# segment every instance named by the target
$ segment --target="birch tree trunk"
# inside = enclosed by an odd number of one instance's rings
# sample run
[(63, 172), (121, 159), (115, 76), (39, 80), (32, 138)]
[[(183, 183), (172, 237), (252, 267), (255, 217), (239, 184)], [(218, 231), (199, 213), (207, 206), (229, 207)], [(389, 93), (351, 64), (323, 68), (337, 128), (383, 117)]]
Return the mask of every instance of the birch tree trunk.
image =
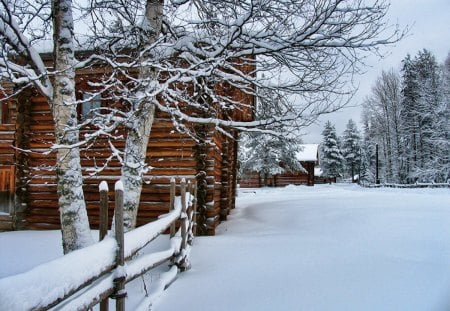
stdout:
[[(77, 108), (75, 102), (75, 72), (73, 67), (74, 63), (73, 29), (72, 6), (71, 0), (52, 0), (54, 35), (54, 64), (56, 73), (54, 79), (54, 92), (52, 104), (52, 111), (55, 124), (56, 145), (73, 145), (79, 141), (79, 132), (77, 128)], [(63, 249), (65, 254), (93, 243), (89, 225), (82, 186), (82, 177), (79, 148), (59, 148), (57, 152), (57, 162), (56, 166), (57, 178), (57, 187), (62, 234)]]
[[(151, 100), (146, 98), (143, 102), (136, 103), (138, 112), (128, 127), (124, 161), (122, 166), (121, 177), (124, 187), (124, 224), (126, 232), (136, 226), (136, 222), (142, 188), (143, 177), (146, 167), (145, 161), (147, 148), (155, 113), (155, 107)], [(148, 27), (147, 31), (148, 37), (147, 44), (153, 44), (160, 34), (162, 23), (164, 0), (148, 0), (146, 4), (146, 11), (144, 24)], [(142, 96), (150, 90), (157, 77), (157, 72), (150, 68), (142, 66), (139, 72), (139, 80), (143, 81), (140, 92)]]

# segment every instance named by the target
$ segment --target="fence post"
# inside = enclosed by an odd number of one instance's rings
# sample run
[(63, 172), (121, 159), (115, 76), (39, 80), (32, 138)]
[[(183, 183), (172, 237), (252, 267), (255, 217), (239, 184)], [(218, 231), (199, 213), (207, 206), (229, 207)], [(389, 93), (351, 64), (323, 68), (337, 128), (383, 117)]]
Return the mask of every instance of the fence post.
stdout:
[[(173, 177), (170, 181), (170, 200), (169, 211), (173, 211), (175, 207), (174, 205), (175, 199), (175, 189), (176, 191), (175, 184), (175, 180)], [(170, 225), (170, 238), (174, 237), (176, 232), (176, 226), (175, 222)]]
[(108, 191), (109, 191), (107, 182), (106, 181), (102, 181), (99, 186), (100, 198), (100, 205), (99, 226), (99, 241), (103, 240), (107, 233), (108, 227)]
[(120, 180), (115, 183), (115, 236), (118, 246), (116, 257), (116, 278), (114, 279), (115, 291), (113, 298), (116, 299), (116, 311), (125, 311), (125, 298), (127, 294), (125, 290), (125, 281), (126, 277), (124, 274), (123, 265), (124, 267), (124, 241), (123, 208), (123, 185)]
[(194, 217), (193, 200), (194, 184), (189, 180), (187, 185), (187, 191), (189, 194), (189, 204), (187, 208), (187, 219), (188, 223), (187, 234), (187, 243), (192, 246), (193, 240), (193, 221)]
[(183, 177), (180, 184), (181, 208), (182, 206), (180, 219), (181, 221), (181, 235), (182, 239), (181, 248), (182, 252), (186, 247), (187, 235), (187, 227), (186, 222), (187, 218), (186, 197), (186, 181)]
[[(99, 241), (103, 240), (107, 233), (108, 227), (108, 185), (106, 181), (102, 181), (99, 186), (100, 198), (100, 206), (99, 229)], [(100, 302), (100, 311), (109, 311), (109, 301), (108, 296)]]
[(196, 236), (197, 236), (197, 181), (195, 178), (194, 182), (193, 193), (193, 203), (192, 201), (193, 209), (193, 235)]
[(186, 180), (183, 178), (180, 185), (181, 207), (182, 207), (181, 212), (180, 221), (181, 219), (181, 240), (180, 255), (180, 260), (178, 263), (178, 267), (180, 271), (184, 271), (189, 270), (190, 266), (187, 256), (186, 250), (187, 246), (188, 234), (188, 220), (186, 200)]

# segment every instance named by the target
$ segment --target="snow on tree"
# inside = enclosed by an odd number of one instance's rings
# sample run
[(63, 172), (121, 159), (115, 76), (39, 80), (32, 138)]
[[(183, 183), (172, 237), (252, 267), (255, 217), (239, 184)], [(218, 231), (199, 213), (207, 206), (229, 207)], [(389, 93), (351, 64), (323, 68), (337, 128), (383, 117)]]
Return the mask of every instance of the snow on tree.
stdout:
[[(149, 97), (133, 100), (151, 102), (159, 109), (171, 114), (177, 127), (187, 130), (183, 122), (211, 123), (225, 133), (229, 127), (246, 128), (281, 122), (291, 122), (300, 118), (313, 120), (321, 113), (339, 108), (347, 101), (341, 97), (352, 93), (351, 87), (343, 87), (360, 62), (352, 50), (369, 49), (399, 39), (397, 29), (383, 40), (372, 40), (385, 31), (382, 21), (387, 9), (386, 3), (371, 2), (367, 5), (357, 1), (350, 3), (319, 2), (307, 3), (300, 1), (283, 0), (256, 2), (245, 1), (235, 2), (207, 1), (173, 1), (164, 4), (164, 28), (157, 42), (145, 46), (146, 64), (165, 75), (164, 83), (153, 85), (156, 89), (143, 93), (161, 97), (163, 101), (156, 102)], [(227, 97), (216, 94), (213, 87), (217, 82), (232, 85), (258, 97), (263, 89), (277, 89), (300, 97), (295, 106), (289, 107), (284, 113), (256, 122), (243, 124), (217, 118), (219, 114), (217, 108), (231, 110), (241, 109), (242, 103), (234, 102)], [(128, 38), (136, 37), (137, 41), (141, 40), (139, 19), (125, 10), (115, 22), (109, 22), (120, 5), (116, 4), (111, 9), (110, 16), (103, 14), (92, 14), (95, 24), (101, 24), (102, 38), (114, 37), (116, 46), (129, 46)], [(180, 108), (179, 101), (202, 111), (197, 116), (187, 115)], [(255, 71), (249, 72), (242, 71), (238, 59), (255, 67)], [(122, 87), (126, 98), (134, 97), (134, 90), (127, 85)], [(186, 83), (193, 86), (194, 92), (186, 92)], [(183, 81), (183, 84), (171, 85), (166, 81)], [(103, 55), (112, 55), (114, 51), (103, 51)], [(135, 199), (133, 210), (137, 207), (139, 200)], [(126, 34), (121, 36), (122, 40), (118, 39), (117, 32)], [(100, 11), (105, 8), (100, 6), (92, 11)], [(178, 61), (172, 61), (175, 54)], [(140, 176), (136, 174), (135, 179), (140, 180)], [(122, 59), (118, 66), (124, 65)]]
[(355, 174), (359, 173), (361, 146), (361, 138), (357, 127), (355, 122), (351, 118), (347, 124), (346, 128), (343, 133), (341, 141), (342, 145), (341, 146), (342, 154), (344, 158), (345, 162), (346, 173), (350, 176), (353, 182), (355, 181)]
[(445, 116), (445, 112), (448, 108), (443, 97), (442, 86), (443, 82), (435, 58), (427, 49), (419, 52), (413, 60), (408, 56), (404, 61), (404, 65), (402, 69), (403, 77), (403, 114), (402, 118), (405, 144), (407, 167), (407, 177), (410, 182), (441, 182), (446, 180), (447, 171), (442, 171), (443, 159), (448, 158), (448, 141), (446, 137), (448, 130), (448, 120)]
[[(138, 48), (139, 59), (155, 72), (155, 79), (147, 84), (149, 88), (142, 92), (135, 93), (137, 86), (133, 84), (121, 85), (124, 99), (134, 103), (143, 103), (153, 105), (158, 109), (171, 114), (176, 127), (184, 131), (190, 131), (186, 123), (214, 124), (217, 130), (225, 133), (231, 128), (243, 129), (281, 122), (295, 122), (299, 119), (315, 120), (320, 114), (338, 109), (344, 105), (353, 90), (347, 83), (359, 65), (359, 58), (352, 50), (376, 51), (377, 46), (398, 40), (401, 35), (397, 29), (379, 41), (379, 36), (387, 30), (383, 21), (387, 8), (387, 4), (374, 1), (367, 4), (359, 1), (348, 3), (327, 1), (307, 3), (303, 1), (282, 0), (278, 1), (241, 1), (237, 2), (207, 1), (169, 1), (152, 16), (157, 19), (164, 13), (163, 29), (158, 39), (151, 44), (145, 40), (145, 32), (155, 33), (149, 22), (139, 23), (139, 1), (132, 1), (135, 11), (131, 12), (119, 4), (100, 3), (92, 9), (93, 25), (99, 25), (102, 40), (115, 43), (104, 45), (112, 48), (102, 52), (102, 56), (119, 68), (124, 68), (124, 60), (117, 61), (114, 56), (121, 46), (131, 47), (130, 38), (143, 43), (143, 52)], [(240, 123), (218, 117), (221, 109), (232, 112), (243, 108), (246, 104), (215, 92), (216, 84), (229, 85), (260, 98), (263, 89), (273, 89), (296, 95), (300, 99), (281, 114), (255, 122)], [(145, 166), (138, 159), (128, 166), (139, 167), (129, 179), (135, 194), (127, 206), (136, 215), (139, 199), (139, 186)], [(184, 112), (184, 106), (190, 106), (199, 111), (195, 116)], [(143, 109), (134, 109), (140, 105), (131, 104), (134, 117), (142, 114)], [(154, 8), (161, 1), (148, 1), (148, 8)], [(250, 66), (255, 69), (249, 72), (243, 69)], [(151, 113), (144, 113), (145, 117), (151, 118)], [(193, 92), (186, 92), (188, 84)], [(104, 14), (105, 7), (110, 14)], [(121, 14), (115, 14), (118, 9)]]
[[(376, 147), (378, 144), (376, 127), (372, 127), (372, 119), (370, 114), (366, 111), (368, 107), (363, 106), (362, 120), (363, 126), (363, 136), (361, 148), (360, 180), (360, 181), (370, 183), (376, 183), (376, 169), (377, 165), (376, 160)], [(384, 167), (384, 163), (383, 158), (379, 160), (378, 166), (381, 171)], [(380, 180), (384, 182), (383, 178), (384, 174), (380, 174), (382, 178)]]
[[(2, 43), (0, 59), (0, 76), (8, 77), (20, 90), (32, 84), (47, 98), (50, 104), (55, 124), (55, 130), (56, 146), (76, 146), (79, 142), (79, 131), (75, 101), (74, 38), (72, 10), (72, 4), (70, 0), (52, 2), (52, 6), (46, 1), (30, 4), (26, 2), (6, 1), (0, 2), (0, 39)], [(82, 187), (82, 181), (79, 148), (57, 147), (57, 162), (56, 166), (57, 178), (57, 189), (59, 202), (64, 254), (94, 243), (90, 232)], [(36, 48), (36, 41), (43, 39), (48, 28), (53, 28), (54, 58), (54, 68), (51, 76)], [(38, 24), (37, 30), (30, 28)]]
[(325, 125), (324, 129), (322, 133), (323, 138), (321, 146), (321, 166), (324, 176), (335, 177), (342, 177), (343, 173), (343, 163), (344, 159), (341, 151), (339, 147), (339, 143), (335, 127), (330, 121), (327, 121)]
[(436, 158), (433, 164), (436, 170), (438, 170), (439, 178), (442, 181), (450, 181), (450, 106), (450, 52), (441, 68), (442, 80), (441, 89), (442, 101), (437, 111), (437, 119), (435, 125), (435, 130), (433, 139), (435, 142), (437, 147), (437, 151), (440, 156)]
[(363, 102), (365, 126), (365, 136), (370, 141), (367, 146), (378, 144), (380, 148), (379, 152), (381, 177), (382, 182), (398, 182), (402, 183), (423, 182), (444, 182), (448, 180), (449, 172), (449, 124), (448, 85), (446, 81), (445, 65), (440, 67), (434, 57), (428, 50), (422, 50), (413, 59), (409, 54), (404, 58), (401, 73), (401, 79), (395, 71), (384, 72), (377, 80), (372, 90), (372, 94)]
[[(135, 225), (143, 174), (148, 170), (145, 160), (146, 147), (156, 109), (170, 114), (177, 130), (188, 132), (193, 124), (210, 124), (226, 135), (230, 128), (239, 129), (262, 128), (273, 123), (314, 121), (319, 115), (341, 108), (355, 89), (350, 85), (352, 75), (361, 68), (361, 53), (378, 53), (380, 46), (396, 42), (404, 35), (400, 30), (384, 22), (389, 5), (383, 1), (315, 1), (291, 0), (269, 1), (163, 1), (157, 0), (116, 2), (112, 1), (68, 2), (56, 1), (52, 8), (49, 1), (3, 0), (0, 4), (0, 67), (1, 75), (17, 85), (15, 94), (31, 84), (52, 102), (55, 83), (73, 90), (73, 70), (99, 66), (112, 69), (99, 81), (86, 81), (97, 90), (90, 95), (104, 97), (126, 104), (125, 112), (109, 107), (78, 125), (72, 112), (69, 119), (55, 119), (68, 134), (56, 133), (58, 137), (70, 136), (74, 139), (58, 141), (53, 149), (71, 156), (71, 169), (80, 170), (77, 149), (98, 137), (110, 138), (111, 156), (121, 160), (124, 187), (126, 191), (126, 225), (128, 230)], [(297, 100), (280, 114), (252, 122), (236, 122), (229, 118), (221, 118), (220, 110), (231, 112), (252, 107), (216, 91), (218, 85), (235, 87), (250, 95), (260, 97), (263, 89), (274, 90), (297, 96)], [(64, 34), (62, 46), (55, 45), (51, 52), (69, 52), (67, 62), (60, 73), (45, 67), (37, 48), (48, 43), (47, 31), (53, 28), (55, 34), (53, 41), (59, 41), (58, 35)], [(59, 180), (63, 183), (71, 183), (76, 190), (78, 218), (83, 219), (80, 174), (61, 172)], [(126, 147), (122, 150), (114, 145), (114, 130), (123, 125), (128, 131)], [(95, 130), (83, 141), (77, 141), (74, 133), (86, 125)], [(64, 5), (63, 30), (58, 30), (58, 4)], [(76, 59), (72, 54), (77, 47), (91, 52), (87, 57)], [(71, 109), (80, 103), (67, 92), (65, 105)], [(77, 17), (73, 20), (82, 32), (73, 32), (72, 13)], [(66, 75), (63, 81), (52, 79), (61, 74)], [(49, 23), (51, 15), (55, 24)], [(67, 195), (61, 190), (60, 196)]]
[(286, 172), (290, 172), (304, 170), (296, 158), (296, 154), (299, 150), (299, 141), (294, 138), (288, 138), (255, 132), (256, 133), (245, 133), (241, 140), (240, 165), (241, 174), (245, 175), (246, 173), (257, 172), (263, 179), (266, 186), (268, 178)]
[[(267, 125), (259, 131), (243, 133), (240, 142), (239, 154), (240, 170), (241, 175), (257, 172), (263, 179), (266, 186), (268, 178), (284, 172), (292, 172), (304, 170), (300, 163), (296, 157), (301, 141), (294, 133), (300, 128), (290, 126), (287, 124), (276, 124)], [(281, 114), (284, 107), (289, 106), (288, 100), (280, 93), (270, 90), (265, 90), (261, 93), (265, 95), (260, 97), (257, 103), (256, 116), (256, 120), (267, 119), (272, 116)], [(278, 133), (283, 133), (283, 135), (277, 134)]]
[[(134, 91), (136, 95), (131, 102), (134, 111), (139, 111), (131, 118), (126, 122), (127, 136), (125, 148), (124, 160), (122, 164), (121, 177), (124, 187), (124, 225), (127, 231), (134, 228), (136, 224), (138, 209), (143, 181), (142, 176), (148, 169), (145, 161), (148, 143), (152, 126), (154, 119), (156, 106), (151, 102), (156, 99), (155, 96), (148, 98), (145, 93), (157, 91), (155, 82), (158, 78), (158, 71), (154, 68), (145, 64), (147, 57), (144, 53), (139, 61), (139, 85), (135, 87)], [(147, 1), (142, 22), (143, 34), (143, 48), (147, 47), (155, 43), (159, 38), (161, 33), (163, 14), (163, 1)]]
[[(70, 146), (79, 143), (79, 131), (77, 127), (77, 114), (75, 102), (75, 72), (74, 68), (73, 21), (72, 12), (70, 8), (72, 4), (69, 0), (52, 2), (52, 11), (54, 46), (54, 68), (55, 72), (53, 84), (52, 112), (55, 123), (55, 130), (56, 144)], [(82, 178), (79, 148), (57, 148), (57, 155), (56, 169), (57, 177), (57, 184), (64, 253), (87, 246), (93, 242), (89, 227), (86, 208), (82, 186)]]
[(402, 109), (401, 83), (400, 78), (396, 72), (391, 70), (382, 72), (381, 76), (377, 79), (370, 95), (364, 100), (363, 104), (367, 127), (371, 132), (371, 136), (374, 143), (379, 145), (380, 153), (379, 151), (382, 174), (382, 180), (388, 182), (400, 182), (405, 179), (404, 170), (403, 147), (401, 143), (402, 125), (401, 119)]

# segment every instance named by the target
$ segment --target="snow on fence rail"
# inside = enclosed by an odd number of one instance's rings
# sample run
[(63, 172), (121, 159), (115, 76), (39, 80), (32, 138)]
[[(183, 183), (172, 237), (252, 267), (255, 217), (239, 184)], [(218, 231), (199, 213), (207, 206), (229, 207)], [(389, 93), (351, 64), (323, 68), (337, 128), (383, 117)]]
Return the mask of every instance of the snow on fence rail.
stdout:
[[(106, 235), (108, 206), (107, 196), (108, 190), (106, 182), (100, 183), (100, 203), (101, 207), (100, 242), (93, 245), (70, 253), (52, 261), (42, 264), (24, 273), (0, 279), (0, 310), (46, 310), (51, 308), (55, 310), (86, 310), (100, 302), (100, 310), (107, 310), (108, 297), (116, 299), (116, 310), (124, 310), (124, 299), (126, 295), (125, 284), (165, 262), (170, 262), (173, 267), (162, 277), (158, 287), (160, 291), (165, 290), (174, 280), (178, 272), (189, 269), (189, 248), (192, 243), (196, 209), (196, 184), (186, 183), (183, 178), (180, 185), (180, 197), (175, 197), (176, 184), (174, 180), (171, 181), (170, 194), (170, 208), (169, 213), (161, 216), (158, 220), (128, 232), (123, 233), (123, 189), (120, 182), (116, 183), (115, 196), (115, 236)], [(170, 249), (154, 253), (139, 255), (137, 252), (154, 240), (170, 227)], [(179, 229), (176, 233), (176, 221), (180, 222)], [(151, 297), (144, 302), (151, 304)]]
[(360, 185), (364, 187), (371, 188), (379, 188), (383, 187), (392, 188), (450, 188), (450, 183), (425, 183), (405, 184), (401, 184), (387, 183), (377, 184), (361, 183)]

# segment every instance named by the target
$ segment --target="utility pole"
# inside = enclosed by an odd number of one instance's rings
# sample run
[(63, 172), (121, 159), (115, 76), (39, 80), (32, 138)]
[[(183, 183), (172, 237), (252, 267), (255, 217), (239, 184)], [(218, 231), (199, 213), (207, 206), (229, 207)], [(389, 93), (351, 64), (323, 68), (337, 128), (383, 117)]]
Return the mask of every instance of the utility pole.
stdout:
[(379, 173), (379, 163), (378, 148), (378, 144), (376, 144), (376, 184), (380, 184)]

